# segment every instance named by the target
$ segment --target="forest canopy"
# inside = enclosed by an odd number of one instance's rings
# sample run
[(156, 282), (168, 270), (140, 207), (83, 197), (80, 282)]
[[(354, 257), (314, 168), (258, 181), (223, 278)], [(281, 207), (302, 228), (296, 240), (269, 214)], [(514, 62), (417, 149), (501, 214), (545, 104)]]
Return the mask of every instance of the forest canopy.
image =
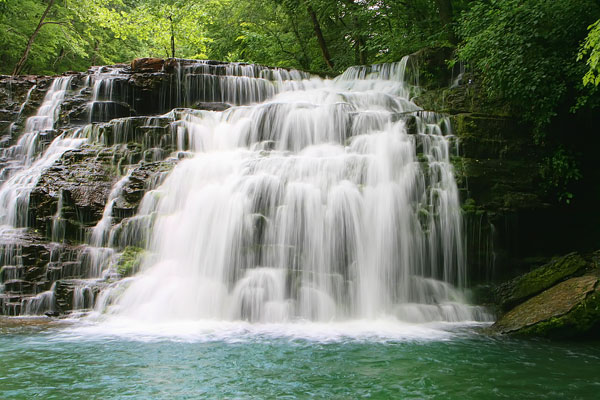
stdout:
[[(532, 65), (539, 61), (548, 64), (567, 60), (570, 65), (590, 66), (584, 73), (587, 83), (598, 84), (598, 24), (593, 25), (600, 17), (598, 1), (586, 0), (260, 0), (0, 0), (0, 73), (12, 74), (30, 43), (29, 54), (17, 73), (53, 74), (71, 70), (86, 70), (90, 65), (126, 62), (136, 57), (170, 57), (252, 62), (319, 72), (337, 73), (352, 65), (394, 61), (421, 48), (446, 46), (458, 48), (457, 58), (482, 71), (490, 72), (489, 81), (496, 81), (492, 90), (510, 91), (513, 81), (497, 82), (496, 73), (504, 75), (503, 69), (519, 66), (524, 59)], [(552, 48), (555, 53), (565, 54), (546, 59), (538, 50)], [(534, 81), (548, 77), (533, 68)], [(591, 30), (586, 42), (588, 25)]]
[(600, 1), (594, 0), (201, 0), (0, 0), (0, 74), (56, 74), (71, 70), (83, 71), (94, 65), (124, 63), (138, 57), (187, 58), (245, 62), (300, 69), (334, 76), (352, 65), (398, 61), (403, 56), (425, 48), (445, 48), (450, 55), (445, 62), (448, 68), (458, 63), (464, 67), (491, 103), (498, 104), (531, 125), (534, 139), (549, 154), (542, 168), (548, 185), (562, 200), (571, 198), (570, 186), (581, 177), (577, 152), (586, 146), (582, 135), (575, 140), (560, 122), (576, 120), (583, 126), (590, 125), (600, 103), (598, 92), (600, 80)]

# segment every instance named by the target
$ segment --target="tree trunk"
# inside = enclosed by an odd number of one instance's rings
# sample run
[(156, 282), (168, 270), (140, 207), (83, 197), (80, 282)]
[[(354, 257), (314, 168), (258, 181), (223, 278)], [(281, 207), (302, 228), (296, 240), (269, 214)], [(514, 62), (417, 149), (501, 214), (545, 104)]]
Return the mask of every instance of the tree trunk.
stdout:
[(298, 61), (303, 68), (307, 70), (310, 68), (311, 60), (310, 56), (308, 54), (306, 46), (305, 40), (303, 40), (298, 29), (296, 22), (292, 15), (289, 15), (290, 23), (292, 27), (293, 32), (298, 43), (301, 49), (302, 53), (301, 59), (298, 59)]
[(307, 10), (309, 14), (312, 21), (314, 30), (324, 59), (328, 67), (333, 70), (334, 66), (323, 35), (316, 13), (310, 5), (308, 5)]
[(175, 58), (175, 42), (174, 25), (172, 16), (169, 16), (169, 18), (171, 25), (171, 52), (172, 58)]
[(451, 0), (435, 0), (437, 7), (438, 5), (439, 14), (442, 25), (445, 29), (447, 33), (447, 37), (450, 43), (455, 45), (458, 42), (456, 36), (452, 27), (453, 17), (453, 10)]
[(92, 66), (96, 65), (97, 57), (98, 59), (99, 49), (100, 44), (99, 40), (95, 40), (95, 43), (92, 57), (90, 61), (91, 66)]
[(42, 15), (36, 28), (30, 37), (27, 44), (24, 52), (22, 56), (15, 66), (13, 71), (13, 75), (19, 75), (23, 69), (36, 37), (43, 26), (44, 25), (44, 21), (56, 0), (50, 0), (48, 5), (46, 9)]
[[(355, 46), (355, 62), (360, 65), (367, 65), (367, 55), (366, 44), (363, 36), (360, 34), (361, 30), (361, 26), (358, 19), (355, 15), (353, 18), (353, 28), (355, 32), (351, 34), (354, 38)], [(350, 3), (354, 5), (351, 1)]]

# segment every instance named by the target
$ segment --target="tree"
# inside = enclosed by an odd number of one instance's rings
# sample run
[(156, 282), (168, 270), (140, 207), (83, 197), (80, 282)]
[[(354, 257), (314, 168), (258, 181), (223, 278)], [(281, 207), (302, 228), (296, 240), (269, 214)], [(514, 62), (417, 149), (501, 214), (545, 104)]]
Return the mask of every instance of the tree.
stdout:
[(587, 56), (587, 65), (589, 68), (583, 78), (584, 85), (593, 85), (598, 86), (600, 83), (600, 19), (588, 27), (589, 33), (578, 55), (578, 60), (581, 60)]
[(61, 24), (61, 22), (53, 21), (46, 21), (47, 16), (54, 4), (55, 0), (49, 0), (48, 5), (40, 18), (39, 22), (33, 32), (29, 38), (25, 49), (23, 54), (15, 66), (13, 71), (13, 75), (17, 75), (20, 74), (26, 62), (34, 42), (37, 36), (44, 25), (49, 24)]

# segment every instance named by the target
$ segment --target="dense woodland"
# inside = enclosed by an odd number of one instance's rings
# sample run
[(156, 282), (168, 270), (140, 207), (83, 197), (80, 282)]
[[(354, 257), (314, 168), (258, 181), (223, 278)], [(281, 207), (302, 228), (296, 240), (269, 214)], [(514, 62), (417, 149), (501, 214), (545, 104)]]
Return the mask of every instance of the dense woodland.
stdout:
[(600, 101), (596, 88), (600, 82), (600, 0), (225, 0), (0, 0), (0, 74), (56, 74), (71, 70), (85, 70), (92, 65), (122, 63), (137, 57), (171, 57), (239, 61), (294, 68), (333, 75), (352, 65), (395, 61), (422, 48), (447, 47), (453, 55), (446, 60), (447, 67), (462, 65), (485, 95), (485, 100), (530, 124), (533, 139), (548, 154), (540, 167), (545, 178), (545, 184), (558, 202), (570, 204), (585, 173), (585, 156), (580, 155), (589, 145), (589, 134), (575, 132), (593, 130)]

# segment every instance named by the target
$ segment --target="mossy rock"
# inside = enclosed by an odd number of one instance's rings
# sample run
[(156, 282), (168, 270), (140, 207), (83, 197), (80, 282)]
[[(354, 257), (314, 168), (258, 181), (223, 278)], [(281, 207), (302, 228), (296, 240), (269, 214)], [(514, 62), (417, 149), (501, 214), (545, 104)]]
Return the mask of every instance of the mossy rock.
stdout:
[(534, 336), (541, 336), (553, 338), (563, 338), (584, 336), (588, 335), (600, 326), (600, 286), (598, 276), (598, 271), (594, 274), (573, 278), (558, 284), (512, 309), (493, 325), (492, 329), (498, 333)]
[(506, 310), (551, 287), (557, 283), (567, 278), (583, 274), (588, 267), (588, 263), (582, 256), (577, 253), (571, 253), (566, 256), (555, 258), (547, 264), (540, 267), (524, 275), (518, 277), (502, 285), (497, 289), (496, 293), (498, 301), (502, 309)]
[(145, 250), (141, 248), (132, 246), (127, 246), (121, 254), (116, 264), (117, 271), (120, 275), (124, 277), (131, 276), (139, 271), (140, 266), (144, 256)]

